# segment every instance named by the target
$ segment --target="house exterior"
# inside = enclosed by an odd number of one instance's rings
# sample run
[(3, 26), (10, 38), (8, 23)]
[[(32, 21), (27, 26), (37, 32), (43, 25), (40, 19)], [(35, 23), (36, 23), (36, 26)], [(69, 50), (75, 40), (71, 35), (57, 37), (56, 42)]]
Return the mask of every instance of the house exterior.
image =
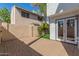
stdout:
[(56, 40), (65, 42), (78, 45), (79, 48), (79, 4), (77, 3), (50, 3), (48, 4), (47, 5), (47, 15), (49, 19), (50, 23), (50, 39), (52, 40)]
[(22, 24), (20, 25), (24, 24), (23, 25), (35, 23), (36, 24), (41, 24), (42, 20), (43, 20), (43, 16), (37, 14), (24, 9), (20, 7), (14, 6), (13, 7), (11, 11), (11, 24), (20, 24), (18, 25)]
[[(5, 41), (9, 40), (18, 39), (22, 40), (28, 38), (26, 37), (31, 38), (32, 38), (36, 39), (38, 36), (39, 35), (38, 30), (39, 25), (42, 23), (43, 17), (43, 16), (38, 15), (40, 14), (36, 14), (34, 13), (19, 7), (13, 6), (11, 12), (11, 23), (9, 24), (5, 22), (0, 22), (0, 33), (1, 31), (0, 38), (0, 43), (1, 41)], [(0, 19), (2, 19), (1, 17)]]

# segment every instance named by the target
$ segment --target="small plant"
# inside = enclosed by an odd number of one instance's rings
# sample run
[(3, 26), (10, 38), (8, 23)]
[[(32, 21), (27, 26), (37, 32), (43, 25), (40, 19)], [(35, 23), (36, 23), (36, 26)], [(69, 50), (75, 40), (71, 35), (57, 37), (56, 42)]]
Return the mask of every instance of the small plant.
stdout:
[(39, 35), (42, 36), (46, 34), (49, 33), (49, 25), (47, 23), (43, 23), (38, 27)]
[(45, 34), (45, 35), (41, 37), (47, 40), (51, 39), (49, 37), (51, 36), (49, 34)]

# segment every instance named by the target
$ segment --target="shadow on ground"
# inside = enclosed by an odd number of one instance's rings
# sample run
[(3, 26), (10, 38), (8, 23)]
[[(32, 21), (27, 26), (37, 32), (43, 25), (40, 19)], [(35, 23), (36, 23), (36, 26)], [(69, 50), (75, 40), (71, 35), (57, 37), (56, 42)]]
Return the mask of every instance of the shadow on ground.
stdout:
[(69, 56), (79, 56), (79, 50), (77, 46), (77, 45), (64, 42), (61, 42), (64, 48), (68, 55)]
[[(56, 45), (55, 42), (52, 42), (52, 44), (51, 45), (49, 41), (45, 41), (43, 40), (43, 42), (38, 39), (37, 39), (29, 43), (29, 44), (27, 44), (20, 39), (18, 39), (18, 38), (10, 32), (9, 32), (9, 26), (8, 26), (8, 30), (7, 30), (3, 28), (3, 30), (7, 31), (7, 33), (9, 33), (10, 34), (10, 36), (14, 37), (15, 38), (7, 41), (2, 41), (2, 43), (0, 44), (0, 54), (1, 56), (42, 56), (42, 54), (41, 53), (46, 52), (44, 51), (39, 53), (37, 51), (30, 47), (30, 45), (31, 45), (36, 42), (39, 44), (39, 47), (42, 47), (41, 49), (47, 49), (44, 46), (46, 46), (49, 50), (52, 50), (49, 52), (49, 54), (54, 55), (54, 53), (56, 53), (56, 50), (55, 49), (57, 49), (58, 48), (58, 50), (60, 49), (58, 47), (62, 48), (60, 46), (57, 46), (57, 48), (56, 48)], [(69, 43), (59, 42), (62, 43), (62, 46), (63, 46), (69, 56), (78, 56), (79, 55), (79, 51), (76, 45), (70, 44)], [(60, 54), (62, 53), (62, 50)], [(41, 42), (43, 43), (41, 44)], [(52, 52), (54, 52), (53, 54)], [(47, 45), (44, 45), (47, 44)], [(54, 48), (54, 51), (53, 51)], [(48, 50), (45, 50), (48, 51)], [(48, 55), (48, 52), (47, 52)], [(42, 45), (42, 44), (44, 44)], [(51, 47), (49, 48), (49, 47)], [(38, 42), (37, 41), (38, 41)], [(56, 42), (57, 43), (57, 42)], [(36, 45), (36, 44), (35, 44)], [(38, 45), (37, 46), (38, 46)], [(54, 46), (55, 46), (55, 47)], [(39, 48), (40, 49), (40, 48)]]
[(2, 43), (0, 45), (0, 55), (3, 56), (7, 56), (5, 55), (10, 56), (43, 56), (41, 54), (36, 51), (28, 45), (26, 44), (15, 36), (11, 33), (9, 31), (9, 27), (8, 29), (8, 30), (7, 30), (3, 28), (3, 30), (7, 31), (10, 35), (11, 36), (15, 38), (16, 39), (7, 40), (9, 41), (3, 41), (2, 39)]

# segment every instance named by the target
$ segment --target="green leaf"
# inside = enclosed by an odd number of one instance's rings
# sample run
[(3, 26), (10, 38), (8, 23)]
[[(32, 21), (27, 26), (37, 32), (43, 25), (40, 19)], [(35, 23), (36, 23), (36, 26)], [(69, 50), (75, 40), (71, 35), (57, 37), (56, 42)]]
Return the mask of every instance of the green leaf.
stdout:
[(4, 8), (0, 9), (0, 16), (2, 19), (2, 21), (9, 23), (10, 23), (10, 13), (8, 9), (7, 8)]

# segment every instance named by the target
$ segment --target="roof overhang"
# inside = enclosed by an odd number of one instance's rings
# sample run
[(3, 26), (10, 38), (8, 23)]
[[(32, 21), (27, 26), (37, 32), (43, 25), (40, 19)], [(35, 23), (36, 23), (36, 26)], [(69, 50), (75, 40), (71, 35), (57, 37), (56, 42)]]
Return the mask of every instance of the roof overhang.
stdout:
[(14, 7), (26, 13), (30, 13), (37, 16), (42, 17), (44, 17), (40, 15), (27, 10), (25, 10), (25, 9), (18, 6), (16, 6)]
[(49, 16), (50, 18), (57, 19), (65, 18), (70, 16), (79, 15), (79, 8), (73, 8), (75, 9), (70, 9), (60, 13), (57, 13), (53, 15)]

